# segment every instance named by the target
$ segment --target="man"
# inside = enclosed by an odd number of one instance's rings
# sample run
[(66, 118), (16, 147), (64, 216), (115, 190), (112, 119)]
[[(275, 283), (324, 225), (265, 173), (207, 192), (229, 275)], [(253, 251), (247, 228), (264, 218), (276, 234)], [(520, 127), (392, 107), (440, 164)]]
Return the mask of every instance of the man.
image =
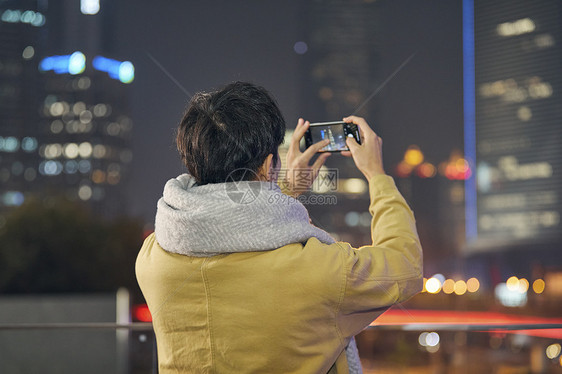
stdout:
[[(263, 88), (247, 83), (236, 82), (214, 92), (195, 94), (178, 128), (177, 139), (178, 150), (189, 172), (167, 182), (158, 205), (154, 234), (147, 238), (138, 256), (136, 265), (137, 279), (151, 311), (157, 340), (160, 373), (346, 373), (361, 370), (352, 350), (351, 339), (390, 306), (414, 295), (422, 289), (422, 254), (413, 215), (389, 176), (385, 175), (382, 160), (382, 141), (362, 118), (353, 116), (343, 119), (360, 127), (362, 145), (348, 138), (349, 151), (342, 154), (351, 157), (369, 182), (372, 245), (354, 249), (347, 243), (337, 242), (327, 233), (311, 224), (305, 207), (281, 191), (275, 182), (280, 168), (277, 151), (285, 132), (285, 122), (275, 102)], [(301, 153), (299, 143), (310, 123), (300, 119), (295, 130), (287, 157), (287, 193), (295, 197), (310, 185), (313, 178), (299, 179), (297, 171), (305, 171), (315, 177), (329, 154), (321, 154), (311, 166), (311, 158), (327, 143), (319, 142)]]

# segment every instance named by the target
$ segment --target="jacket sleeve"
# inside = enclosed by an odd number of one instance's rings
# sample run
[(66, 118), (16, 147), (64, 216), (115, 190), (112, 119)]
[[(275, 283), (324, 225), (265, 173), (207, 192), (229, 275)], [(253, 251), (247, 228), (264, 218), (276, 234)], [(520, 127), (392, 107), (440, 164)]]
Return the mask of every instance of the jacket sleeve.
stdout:
[(416, 229), (414, 215), (397, 189), (392, 178), (385, 175), (376, 175), (369, 182), (370, 203), (369, 210), (372, 215), (371, 229), (372, 245), (354, 249), (349, 244), (340, 242), (336, 243), (342, 248), (343, 274), (344, 281), (337, 316), (338, 328), (344, 339), (356, 335), (393, 304), (404, 301), (422, 290), (422, 250)]

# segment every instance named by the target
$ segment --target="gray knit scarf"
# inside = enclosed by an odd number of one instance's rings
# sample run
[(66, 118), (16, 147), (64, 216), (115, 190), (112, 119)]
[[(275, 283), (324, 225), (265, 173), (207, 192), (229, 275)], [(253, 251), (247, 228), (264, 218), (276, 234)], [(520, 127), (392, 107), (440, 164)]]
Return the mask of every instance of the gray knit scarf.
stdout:
[[(189, 256), (204, 257), (227, 253), (274, 250), (285, 245), (298, 242), (303, 243), (313, 236), (325, 244), (331, 244), (336, 241), (326, 232), (311, 224), (307, 210), (300, 202), (282, 193), (277, 183), (254, 181), (216, 183), (199, 186), (191, 175), (184, 174), (167, 182), (164, 189), (163, 196), (158, 202), (155, 224), (155, 235), (160, 246), (167, 251)], [(350, 373), (357, 374), (362, 372), (355, 340), (354, 337), (345, 349)]]

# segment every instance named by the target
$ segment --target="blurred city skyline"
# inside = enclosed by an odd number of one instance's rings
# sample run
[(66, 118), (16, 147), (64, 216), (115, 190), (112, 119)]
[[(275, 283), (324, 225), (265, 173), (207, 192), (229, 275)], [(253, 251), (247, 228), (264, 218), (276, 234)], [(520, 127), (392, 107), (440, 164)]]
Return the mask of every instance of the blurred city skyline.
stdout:
[[(175, 151), (174, 136), (175, 128), (189, 100), (184, 91), (191, 93), (214, 88), (235, 80), (247, 80), (262, 85), (275, 96), (285, 117), (288, 130), (294, 127), (299, 116), (315, 122), (341, 119), (337, 118), (319, 118), (306, 104), (313, 99), (304, 95), (306, 85), (304, 72), (307, 55), (313, 50), (300, 55), (295, 50), (300, 42), (311, 44), (306, 38), (305, 4), (299, 1), (234, 3), (224, 1), (159, 3), (138, 1), (133, 11), (127, 2), (115, 3), (116, 37), (114, 41), (117, 50), (135, 63), (136, 80), (131, 86), (131, 107), (135, 129), (133, 133), (133, 162), (131, 214), (142, 216), (148, 224), (152, 223), (157, 201), (165, 182), (186, 171)], [(447, 160), (454, 149), (462, 151), (462, 6), (454, 2), (427, 4), (412, 1), (382, 2), (375, 3), (381, 24), (376, 27), (382, 32), (377, 38), (380, 56), (371, 85), (373, 90), (412, 54), (417, 54), (367, 105), (373, 114), (368, 121), (384, 140), (385, 166), (390, 174), (410, 144), (418, 144), (428, 160), (435, 164)], [(412, 11), (402, 12), (407, 5)], [(341, 112), (341, 117), (351, 113)]]
[[(0, 289), (8, 302), (47, 294), (113, 292), (120, 287), (123, 298), (134, 302), (123, 309), (124, 321), (151, 321), (151, 314), (135, 281), (134, 262), (143, 239), (153, 230), (156, 207), (166, 182), (187, 171), (175, 149), (175, 129), (193, 93), (215, 89), (233, 81), (249, 81), (265, 87), (277, 99), (288, 128), (280, 153), (284, 158), (293, 128), (300, 116), (312, 122), (335, 121), (353, 113), (364, 117), (383, 141), (384, 166), (413, 210), (424, 253), (424, 291), (375, 322), (408, 329), (416, 322), (421, 334), (403, 331), (380, 338), (378, 330), (366, 330), (358, 339), (362, 356), (382, 356), (388, 367), (401, 368), (418, 361), (430, 368), (464, 368), (475, 357), (474, 373), (513, 366), (529, 372), (558, 372), (562, 366), (561, 329), (544, 328), (545, 324), (559, 322), (562, 293), (562, 194), (562, 165), (560, 92), (562, 2), (551, 1), (502, 0), (424, 1), (414, 0), (248, 1), (50, 0), (0, 0)], [(307, 197), (322, 197), (329, 203), (305, 203), (313, 223), (356, 248), (371, 242), (368, 184), (351, 159), (333, 154)], [(490, 323), (511, 324), (512, 334), (490, 330)], [(153, 339), (142, 333), (137, 341), (149, 352)], [(466, 333), (475, 322), (489, 326), (483, 331)], [(534, 331), (514, 328), (524, 323), (544, 326)], [(22, 338), (21, 357), (28, 355), (26, 338)], [(19, 313), (6, 312), (8, 324)], [(432, 328), (446, 322), (452, 330)]]

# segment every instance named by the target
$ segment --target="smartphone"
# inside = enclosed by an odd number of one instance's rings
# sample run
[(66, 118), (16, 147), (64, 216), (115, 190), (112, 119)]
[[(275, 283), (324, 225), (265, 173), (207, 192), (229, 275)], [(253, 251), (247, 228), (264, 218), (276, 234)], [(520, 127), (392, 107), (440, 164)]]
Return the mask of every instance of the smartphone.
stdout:
[(349, 150), (346, 144), (346, 137), (353, 137), (360, 145), (361, 143), (360, 133), (358, 126), (352, 123), (340, 122), (335, 122), (311, 123), (304, 137), (306, 148), (307, 148), (316, 143), (325, 139), (329, 139), (330, 143), (321, 149), (319, 152), (340, 152)]

